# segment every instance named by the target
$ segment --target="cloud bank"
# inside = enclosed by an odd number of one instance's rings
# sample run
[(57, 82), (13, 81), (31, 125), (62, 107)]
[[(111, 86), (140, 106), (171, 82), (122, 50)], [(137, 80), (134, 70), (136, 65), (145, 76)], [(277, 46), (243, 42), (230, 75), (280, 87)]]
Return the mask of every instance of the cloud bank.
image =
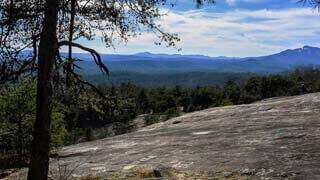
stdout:
[(236, 3), (241, 2), (255, 3), (259, 3), (264, 1), (266, 0), (226, 0), (226, 3), (232, 6), (236, 5)]
[[(255, 56), (271, 54), (283, 50), (290, 48), (296, 48), (305, 45), (319, 46), (320, 38), (319, 34), (320, 30), (320, 12), (306, 8), (293, 8), (291, 9), (267, 10), (268, 9), (258, 10), (234, 10), (221, 13), (211, 12), (203, 10), (192, 10), (184, 12), (178, 12), (168, 11), (167, 16), (164, 16), (159, 22), (163, 30), (173, 33), (178, 33), (182, 41), (178, 46), (182, 48), (181, 54), (202, 54), (214, 56)], [(113, 53), (132, 53), (144, 51), (149, 51), (157, 53), (178, 53), (176, 49), (155, 46), (153, 42), (156, 41), (155, 37), (151, 34), (146, 33), (133, 39), (125, 46), (119, 45)], [(107, 51), (101, 47), (101, 44), (93, 43), (101, 52)]]

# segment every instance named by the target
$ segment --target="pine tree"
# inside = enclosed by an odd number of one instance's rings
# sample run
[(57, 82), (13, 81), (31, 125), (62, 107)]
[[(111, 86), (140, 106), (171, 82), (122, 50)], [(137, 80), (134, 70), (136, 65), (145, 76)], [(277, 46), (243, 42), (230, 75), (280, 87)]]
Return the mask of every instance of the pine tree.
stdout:
[[(98, 33), (102, 35), (102, 39), (109, 48), (116, 40), (126, 41), (130, 38), (137, 35), (141, 31), (148, 29), (155, 33), (159, 38), (161, 43), (167, 43), (168, 46), (174, 46), (179, 39), (176, 35), (167, 33), (162, 30), (155, 20), (162, 16), (159, 7), (168, 2), (164, 0), (109, 0), (111, 1), (102, 0), (2, 0), (0, 4), (0, 81), (16, 80), (21, 75), (33, 75), (35, 70), (37, 73), (37, 96), (36, 103), (37, 110), (33, 136), (33, 141), (30, 165), (28, 175), (28, 179), (47, 179), (49, 158), (50, 127), (51, 119), (52, 99), (53, 89), (52, 85), (57, 74), (58, 77), (62, 71), (66, 77), (66, 82), (72, 78), (95, 89), (100, 96), (105, 97), (95, 86), (83, 80), (74, 70), (75, 65), (72, 56), (72, 48), (76, 47), (88, 52), (92, 55), (94, 61), (100, 68), (102, 72), (108, 74), (109, 71), (102, 61), (101, 57), (96, 51), (75, 42), (78, 39), (83, 39), (92, 40)], [(62, 57), (58, 49), (66, 45), (70, 51), (68, 57)], [(197, 5), (203, 5), (205, 0), (196, 0)], [(32, 52), (27, 54), (23, 53), (27, 49), (32, 49)]]

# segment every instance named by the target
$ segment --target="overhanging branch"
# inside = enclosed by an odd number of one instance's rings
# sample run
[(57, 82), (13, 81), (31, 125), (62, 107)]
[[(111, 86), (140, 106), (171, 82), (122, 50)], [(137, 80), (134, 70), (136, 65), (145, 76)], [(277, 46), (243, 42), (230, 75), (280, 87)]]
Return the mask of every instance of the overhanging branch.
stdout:
[(94, 85), (89, 82), (84, 80), (77, 74), (73, 71), (69, 69), (65, 68), (65, 70), (69, 72), (71, 74), (72, 74), (75, 79), (82, 84), (86, 85), (92, 88), (99, 96), (105, 100), (107, 99), (107, 98), (102, 91), (101, 91)]
[(58, 43), (59, 48), (60, 47), (65, 46), (71, 46), (76, 47), (85, 51), (89, 52), (92, 56), (96, 64), (98, 65), (102, 72), (107, 74), (108, 75), (109, 75), (109, 71), (107, 67), (106, 67), (102, 61), (101, 57), (98, 52), (93, 49), (89, 48), (74, 42), (66, 41), (62, 41)]

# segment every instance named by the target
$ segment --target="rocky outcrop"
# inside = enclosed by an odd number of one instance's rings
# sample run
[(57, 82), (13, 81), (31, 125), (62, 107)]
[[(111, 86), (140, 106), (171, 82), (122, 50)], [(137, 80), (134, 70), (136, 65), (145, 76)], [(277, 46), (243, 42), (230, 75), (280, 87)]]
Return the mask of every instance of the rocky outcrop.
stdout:
[(219, 107), (191, 113), (143, 128), (136, 132), (110, 138), (64, 147), (59, 153), (59, 160), (53, 159), (51, 163), (52, 176), (59, 174), (58, 167), (65, 166), (72, 170), (69, 176), (75, 178), (92, 177), (125, 178), (150, 177), (169, 177), (179, 179), (187, 179), (191, 177), (227, 179), (320, 179), (320, 94), (309, 94), (301, 96), (270, 99), (252, 104), (235, 106)]

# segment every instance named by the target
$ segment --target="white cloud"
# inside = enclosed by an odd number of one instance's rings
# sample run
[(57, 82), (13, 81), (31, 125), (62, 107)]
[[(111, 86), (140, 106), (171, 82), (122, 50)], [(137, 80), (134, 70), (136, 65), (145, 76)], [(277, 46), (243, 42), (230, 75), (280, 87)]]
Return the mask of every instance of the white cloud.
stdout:
[(236, 1), (237, 0), (226, 0), (227, 4), (231, 5), (235, 5)]
[(240, 2), (244, 2), (257, 3), (265, 1), (266, 0), (226, 0), (226, 3), (232, 6), (236, 5), (236, 3)]
[[(266, 55), (290, 48), (295, 48), (306, 45), (320, 46), (320, 23), (318, 23), (320, 19), (320, 13), (307, 8), (296, 8), (294, 9), (268, 10), (257, 10), (253, 11), (245, 10), (236, 10), (223, 13), (209, 12), (202, 10), (197, 10), (182, 12), (168, 12), (168, 15), (163, 17), (159, 22), (164, 30), (173, 33), (178, 33), (182, 41), (179, 45), (182, 49), (182, 54), (202, 54), (214, 56), (224, 55), (229, 56), (249, 56)], [(130, 40), (126, 46), (120, 45), (116, 47), (114, 53), (132, 53), (144, 51), (149, 51), (157, 53), (177, 53), (176, 49), (155, 46), (153, 43), (156, 39), (152, 34), (148, 33)], [(93, 45), (102, 52), (107, 52), (100, 43)]]

